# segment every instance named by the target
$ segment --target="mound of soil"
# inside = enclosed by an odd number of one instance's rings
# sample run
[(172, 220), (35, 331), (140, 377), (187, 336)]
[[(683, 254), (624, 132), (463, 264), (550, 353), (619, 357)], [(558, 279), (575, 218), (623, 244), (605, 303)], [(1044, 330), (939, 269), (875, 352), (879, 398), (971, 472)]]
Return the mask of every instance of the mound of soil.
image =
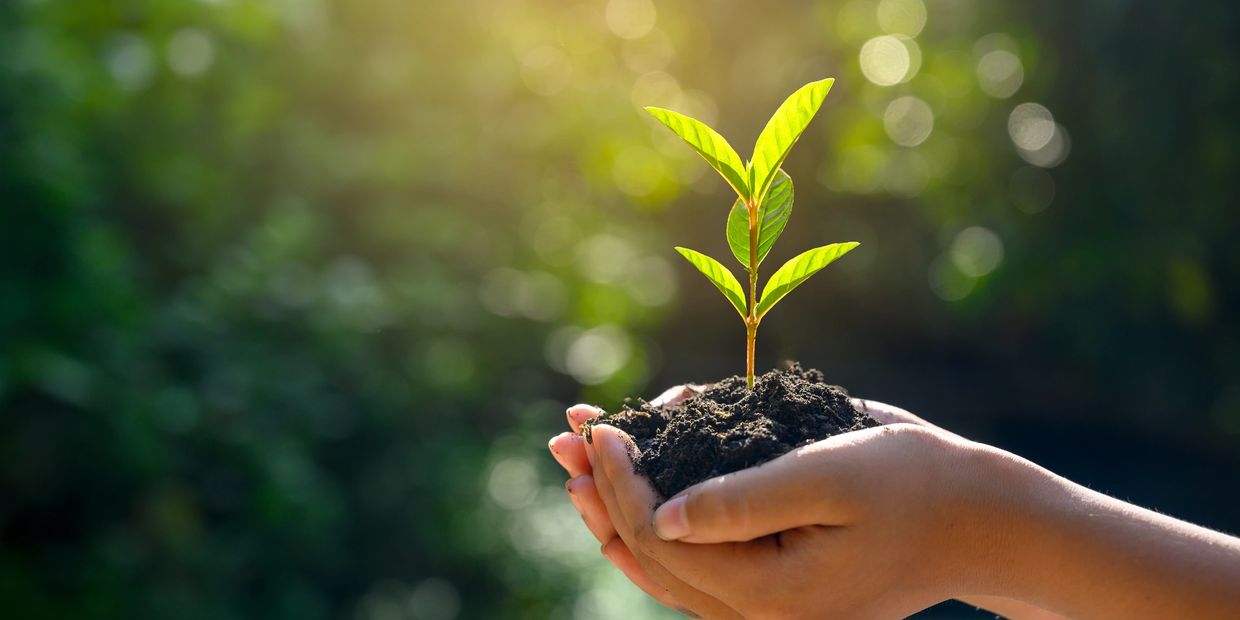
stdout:
[(806, 370), (794, 363), (786, 369), (778, 369), (757, 377), (753, 391), (748, 389), (743, 376), (734, 376), (704, 387), (700, 394), (673, 406), (657, 408), (643, 400), (625, 404), (621, 411), (601, 417), (595, 422), (610, 424), (625, 431), (634, 438), (640, 451), (636, 470), (647, 477), (662, 496), (668, 499), (688, 487), (707, 479), (761, 464), (796, 448), (837, 434), (880, 425), (873, 418), (853, 407), (846, 391), (837, 386), (827, 384), (822, 373), (814, 369)]

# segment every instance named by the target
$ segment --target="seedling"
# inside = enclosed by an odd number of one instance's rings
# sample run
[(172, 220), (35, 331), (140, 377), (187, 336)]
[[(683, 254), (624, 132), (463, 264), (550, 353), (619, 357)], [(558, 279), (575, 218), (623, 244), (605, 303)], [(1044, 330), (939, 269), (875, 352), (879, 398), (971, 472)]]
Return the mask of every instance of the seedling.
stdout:
[(808, 83), (788, 97), (771, 118), (757, 139), (752, 160), (744, 163), (736, 152), (721, 135), (700, 121), (670, 110), (654, 107), (644, 109), (679, 136), (697, 152), (725, 179), (738, 195), (727, 217), (726, 236), (732, 253), (749, 273), (748, 297), (735, 275), (717, 260), (696, 251), (681, 247), (674, 248), (718, 288), (742, 317), (746, 330), (746, 375), (749, 388), (753, 388), (755, 343), (758, 325), (776, 303), (811, 276), (857, 246), (856, 242), (836, 243), (809, 250), (788, 261), (773, 274), (764, 286), (761, 296), (757, 295), (758, 267), (786, 226), (793, 206), (793, 183), (780, 166), (813, 117), (833, 84), (834, 78)]

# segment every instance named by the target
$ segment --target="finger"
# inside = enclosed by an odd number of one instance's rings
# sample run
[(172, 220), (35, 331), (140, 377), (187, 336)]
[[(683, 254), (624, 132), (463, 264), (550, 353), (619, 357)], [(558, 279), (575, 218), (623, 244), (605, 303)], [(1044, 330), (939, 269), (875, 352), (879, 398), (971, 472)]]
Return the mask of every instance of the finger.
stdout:
[(661, 539), (695, 543), (714, 543), (730, 541), (747, 541), (798, 527), (813, 525), (843, 525), (851, 520), (853, 511), (841, 480), (841, 466), (831, 457), (834, 447), (848, 445), (858, 437), (872, 432), (867, 430), (836, 436), (792, 451), (765, 464), (708, 480), (693, 486), (657, 508), (653, 519), (655, 531)]
[(617, 536), (617, 532), (608, 515), (604, 504), (598, 493), (593, 477), (589, 475), (582, 475), (569, 480), (566, 484), (566, 489), (573, 504), (581, 516), (587, 527), (600, 543), (606, 543)]
[(701, 386), (687, 384), (673, 387), (666, 390), (648, 404), (656, 407), (672, 406), (701, 393), (704, 388)]
[(566, 410), (566, 416), (571, 429), (575, 433), (580, 433), (582, 424), (587, 421), (603, 414), (605, 412), (600, 408), (585, 404), (576, 404)]
[[(692, 613), (709, 618), (744, 618), (740, 614), (719, 599), (685, 582), (671, 572), (655, 559), (638, 550), (632, 529), (623, 519), (610, 485), (603, 471), (597, 470), (595, 480), (595, 485), (617, 531), (638, 563), (649, 576), (664, 587), (686, 605), (687, 609), (680, 609), (684, 613)], [(590, 444), (588, 452), (592, 454), (594, 461), (598, 463), (598, 444)]]
[(585, 449), (585, 439), (580, 435), (568, 432), (564, 432), (552, 438), (548, 445), (549, 449), (558, 463), (567, 471), (570, 477), (575, 477), (590, 473), (591, 469)]
[(642, 568), (632, 553), (625, 544), (622, 539), (617, 536), (601, 546), (601, 551), (605, 558), (625, 575), (634, 585), (665, 606), (675, 609), (684, 609), (684, 604), (677, 599), (669, 590), (649, 576)]
[[(629, 543), (632, 551), (649, 556), (688, 585), (726, 601), (726, 594), (735, 591), (738, 585), (737, 575), (754, 569), (758, 558), (751, 548), (734, 545), (689, 545), (661, 540), (656, 534), (652, 525), (654, 507), (660, 499), (647, 480), (634, 472), (630, 455), (635, 448), (617, 428), (600, 424), (594, 432), (597, 468), (596, 483), (608, 509), (613, 524)], [(727, 567), (743, 567), (747, 571), (739, 571)]]

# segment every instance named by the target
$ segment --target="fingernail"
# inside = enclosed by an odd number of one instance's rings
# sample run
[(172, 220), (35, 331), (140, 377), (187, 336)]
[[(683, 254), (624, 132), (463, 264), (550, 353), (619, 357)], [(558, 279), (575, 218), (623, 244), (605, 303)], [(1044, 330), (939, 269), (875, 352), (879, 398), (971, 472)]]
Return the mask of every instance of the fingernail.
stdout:
[(581, 436), (568, 432), (563, 432), (551, 438), (548, 443), (548, 447), (551, 452), (557, 455), (561, 455), (561, 443), (566, 441), (570, 442), (580, 437)]
[[(595, 406), (581, 403), (568, 407), (565, 412), (566, 419), (571, 423), (580, 423), (597, 416), (603, 412)], [(575, 419), (574, 415), (574, 411), (579, 409), (584, 410), (575, 417), (581, 419)]]
[(690, 531), (685, 509), (686, 497), (682, 495), (673, 498), (660, 506), (655, 511), (653, 524), (655, 532), (661, 539), (667, 541), (678, 540), (689, 535)]
[(614, 538), (600, 546), (600, 552), (603, 556), (609, 560), (612, 560), (610, 553), (611, 545), (618, 539)]

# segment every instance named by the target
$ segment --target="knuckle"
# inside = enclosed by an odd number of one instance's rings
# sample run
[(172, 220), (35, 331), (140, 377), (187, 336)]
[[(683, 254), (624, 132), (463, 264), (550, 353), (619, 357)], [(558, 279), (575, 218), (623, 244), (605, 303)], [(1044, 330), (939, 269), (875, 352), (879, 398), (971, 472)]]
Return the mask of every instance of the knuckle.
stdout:
[(923, 456), (934, 452), (939, 448), (947, 444), (948, 440), (942, 432), (935, 429), (919, 425), (909, 424), (899, 424), (899, 438), (903, 443), (905, 454), (912, 456)]

